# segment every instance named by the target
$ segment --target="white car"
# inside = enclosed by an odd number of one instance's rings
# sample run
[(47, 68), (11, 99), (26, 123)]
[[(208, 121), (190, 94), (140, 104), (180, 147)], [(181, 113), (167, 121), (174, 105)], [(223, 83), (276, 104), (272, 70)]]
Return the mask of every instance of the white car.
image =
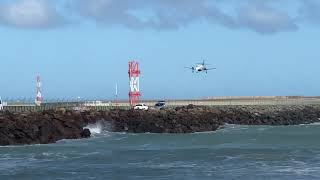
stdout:
[(148, 110), (149, 108), (149, 107), (142, 103), (141, 104), (137, 104), (134, 108), (134, 110)]

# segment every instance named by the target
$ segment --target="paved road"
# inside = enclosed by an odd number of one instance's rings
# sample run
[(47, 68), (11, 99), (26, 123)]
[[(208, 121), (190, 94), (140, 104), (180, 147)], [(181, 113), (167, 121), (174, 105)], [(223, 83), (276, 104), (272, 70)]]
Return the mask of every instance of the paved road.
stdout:
[[(265, 105), (320, 105), (320, 98), (247, 98), (249, 99), (241, 98), (236, 99), (228, 98), (223, 99), (198, 100), (167, 100), (165, 104), (169, 107), (180, 106), (185, 106), (191, 104), (201, 106), (230, 106), (241, 105), (239, 106), (249, 105), (253, 106), (258, 105), (260, 106)], [(95, 102), (89, 102), (85, 103), (77, 102), (72, 103), (68, 102), (51, 103), (43, 104), (39, 107), (32, 104), (28, 104), (22, 105), (23, 104), (6, 106), (3, 109), (17, 112), (26, 111), (38, 111), (52, 109), (56, 109), (62, 107), (70, 108), (79, 107), (86, 107), (100, 110), (104, 110), (109, 109), (115, 107), (130, 108), (129, 103), (124, 101), (115, 103), (110, 101), (102, 102), (99, 101)], [(152, 101), (141, 101), (150, 107), (153, 107), (157, 101)]]

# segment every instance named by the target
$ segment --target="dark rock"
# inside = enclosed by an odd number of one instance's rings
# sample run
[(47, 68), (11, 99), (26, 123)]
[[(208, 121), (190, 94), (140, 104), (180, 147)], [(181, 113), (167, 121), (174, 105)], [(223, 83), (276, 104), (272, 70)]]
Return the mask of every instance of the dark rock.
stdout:
[(95, 123), (102, 120), (109, 123), (112, 131), (120, 132), (143, 133), (147, 132), (156, 133), (187, 133), (209, 131), (214, 131), (220, 128), (226, 123), (230, 124), (251, 125), (293, 125), (320, 122), (320, 106), (316, 105), (310, 106), (224, 106), (211, 108), (209, 107), (200, 107), (192, 105), (184, 107), (178, 107), (174, 109), (167, 108), (161, 111), (153, 110), (145, 111), (123, 110), (118, 109), (103, 111), (73, 111), (65, 109), (52, 110), (39, 112), (31, 112), (15, 113), (7, 111), (0, 112), (0, 145), (30, 144), (41, 143), (53, 143), (62, 139), (67, 139), (88, 138), (91, 134), (89, 129), (83, 129), (86, 125)]
[(192, 104), (189, 104), (187, 107), (187, 109), (194, 109), (196, 107)]
[(81, 135), (82, 138), (89, 138), (91, 135), (91, 133), (89, 129), (86, 128), (84, 129), (83, 130), (80, 135)]

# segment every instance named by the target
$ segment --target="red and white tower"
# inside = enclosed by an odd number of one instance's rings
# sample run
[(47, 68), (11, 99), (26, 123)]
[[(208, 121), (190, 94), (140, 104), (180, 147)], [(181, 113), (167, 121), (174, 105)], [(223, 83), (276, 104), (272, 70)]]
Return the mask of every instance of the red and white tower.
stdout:
[(37, 80), (36, 84), (36, 88), (37, 94), (36, 93), (35, 104), (38, 106), (40, 106), (42, 102), (42, 98), (41, 85), (41, 79), (39, 74), (36, 79)]
[(141, 73), (139, 67), (139, 63), (135, 61), (130, 61), (129, 64), (129, 72), (128, 70), (129, 78), (129, 82), (130, 87), (129, 96), (129, 102), (132, 107), (138, 103), (139, 103), (139, 99), (141, 95), (140, 92), (139, 81), (139, 77)]

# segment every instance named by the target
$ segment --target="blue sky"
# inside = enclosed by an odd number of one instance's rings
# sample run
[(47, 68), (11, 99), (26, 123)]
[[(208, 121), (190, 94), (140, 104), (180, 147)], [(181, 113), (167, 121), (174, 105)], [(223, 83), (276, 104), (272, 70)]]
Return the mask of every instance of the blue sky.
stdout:
[[(320, 75), (318, 69), (320, 65), (319, 45), (320, 35), (320, 3), (316, 0), (244, 0), (240, 2), (235, 0), (67, 0), (63, 1), (35, 0), (5, 0), (0, 2), (0, 64), (1, 70), (0, 87), (0, 96), (9, 98), (14, 97), (35, 97), (35, 75), (40, 72), (43, 82), (43, 98), (73, 98), (78, 97), (112, 99), (115, 91), (115, 83), (119, 84), (120, 98), (127, 99), (128, 84), (127, 63), (134, 58), (140, 62), (142, 71), (141, 82), (141, 89), (144, 99), (159, 98), (198, 98), (218, 96), (300, 95), (319, 95), (320, 86), (317, 82)], [(207, 74), (193, 74), (183, 67), (192, 65), (203, 59), (218, 69)]]

